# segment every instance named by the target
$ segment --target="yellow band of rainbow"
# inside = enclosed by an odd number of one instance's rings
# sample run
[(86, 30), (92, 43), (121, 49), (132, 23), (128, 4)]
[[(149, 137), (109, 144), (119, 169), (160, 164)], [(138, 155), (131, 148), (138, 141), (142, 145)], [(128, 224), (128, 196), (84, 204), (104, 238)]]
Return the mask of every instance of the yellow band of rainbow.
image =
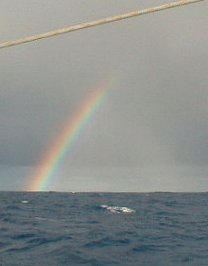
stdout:
[(91, 120), (93, 116), (99, 108), (104, 100), (107, 94), (108, 89), (110, 84), (111, 78), (109, 78), (103, 82), (103, 84), (94, 90), (88, 95), (83, 103), (78, 110), (73, 116), (66, 124), (66, 126), (58, 136), (53, 146), (46, 154), (42, 159), (40, 166), (38, 166), (35, 174), (32, 178), (32, 182), (29, 186), (28, 191), (43, 191), (47, 190), (54, 177), (54, 173), (58, 170), (64, 159), (70, 152), (70, 151), (80, 136), (81, 133), (86, 126)]

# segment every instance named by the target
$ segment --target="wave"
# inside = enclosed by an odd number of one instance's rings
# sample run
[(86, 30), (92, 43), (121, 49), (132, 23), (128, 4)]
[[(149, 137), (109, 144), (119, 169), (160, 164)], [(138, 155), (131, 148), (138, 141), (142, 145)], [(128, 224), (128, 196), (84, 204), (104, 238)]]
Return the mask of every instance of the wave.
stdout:
[(137, 212), (133, 209), (131, 209), (127, 207), (122, 206), (124, 207), (115, 206), (101, 205), (100, 207), (109, 211), (113, 213), (134, 213)]

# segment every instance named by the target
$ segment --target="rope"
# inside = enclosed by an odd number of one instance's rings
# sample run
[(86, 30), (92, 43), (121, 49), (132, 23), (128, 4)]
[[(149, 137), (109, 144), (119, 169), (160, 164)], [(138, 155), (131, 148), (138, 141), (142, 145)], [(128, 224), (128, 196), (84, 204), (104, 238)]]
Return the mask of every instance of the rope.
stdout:
[(176, 7), (182, 6), (199, 2), (203, 1), (205, 0), (181, 0), (174, 2), (168, 3), (158, 6), (147, 8), (142, 10), (138, 10), (123, 14), (113, 16), (101, 19), (75, 25), (56, 30), (30, 36), (12, 41), (5, 42), (0, 44), (0, 49), (23, 44), (26, 43), (34, 41), (51, 37), (74, 31), (75, 31), (87, 28), (101, 25), (121, 20), (146, 14), (147, 14), (164, 10)]

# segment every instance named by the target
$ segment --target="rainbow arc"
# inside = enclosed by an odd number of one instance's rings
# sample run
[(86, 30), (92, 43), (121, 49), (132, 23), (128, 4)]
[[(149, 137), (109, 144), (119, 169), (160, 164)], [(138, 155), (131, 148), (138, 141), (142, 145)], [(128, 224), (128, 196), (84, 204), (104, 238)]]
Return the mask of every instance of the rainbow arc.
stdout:
[(40, 166), (38, 166), (36, 172), (32, 178), (32, 182), (27, 190), (32, 191), (43, 191), (48, 190), (51, 183), (55, 177), (55, 174), (58, 170), (62, 164), (66, 156), (71, 154), (70, 152), (78, 139), (79, 139), (84, 129), (90, 122), (97, 111), (100, 107), (107, 95), (108, 90), (111, 82), (111, 77), (103, 82), (100, 86), (91, 92), (86, 98), (78, 110), (66, 124), (65, 128), (61, 131), (53, 145), (44, 156), (41, 160)]

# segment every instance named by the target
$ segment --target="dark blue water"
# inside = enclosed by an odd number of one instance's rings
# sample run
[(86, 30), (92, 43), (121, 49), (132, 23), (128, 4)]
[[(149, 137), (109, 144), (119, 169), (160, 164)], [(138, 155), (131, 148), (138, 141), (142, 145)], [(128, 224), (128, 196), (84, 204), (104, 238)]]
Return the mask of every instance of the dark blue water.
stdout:
[[(200, 193), (196, 194), (188, 193), (164, 193), (136, 194), (130, 193), (52, 193), (0, 192), (0, 265), (88, 265), (121, 265), (125, 266), (132, 265), (160, 265), (164, 266), (173, 265), (208, 265), (208, 193)], [(128, 209), (119, 207), (127, 207)]]

